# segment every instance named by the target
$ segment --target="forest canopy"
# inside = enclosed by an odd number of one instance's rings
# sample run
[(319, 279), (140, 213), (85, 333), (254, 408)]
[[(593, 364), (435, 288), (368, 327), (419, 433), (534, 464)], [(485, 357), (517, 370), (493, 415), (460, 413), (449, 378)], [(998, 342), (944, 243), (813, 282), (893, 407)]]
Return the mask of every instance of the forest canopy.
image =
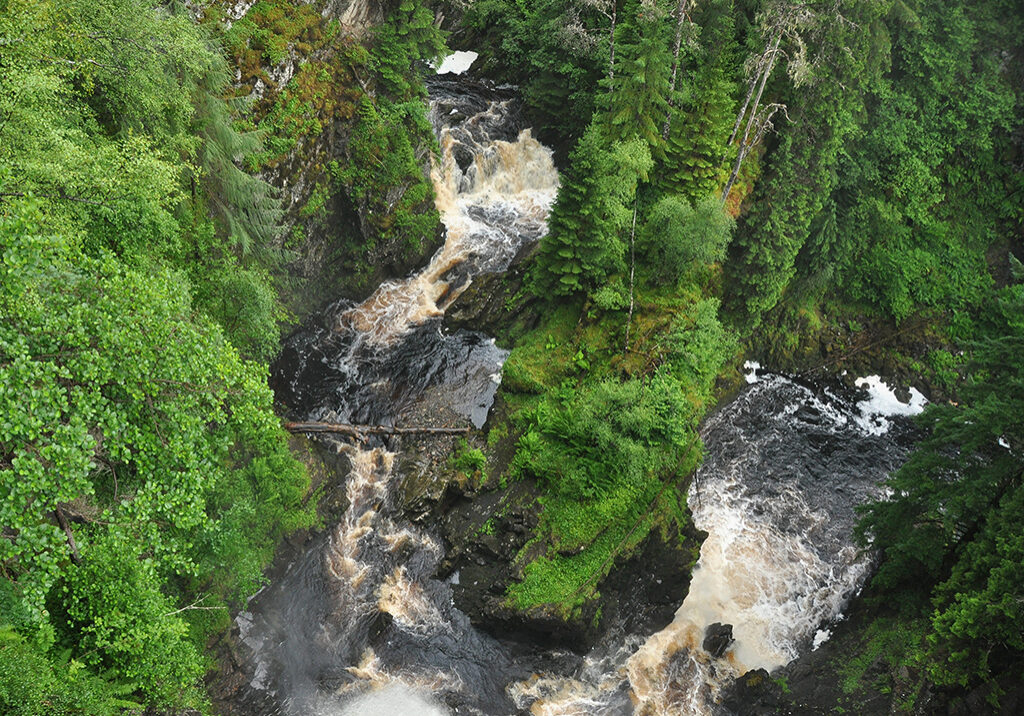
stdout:
[(905, 467), (890, 478), (891, 498), (866, 507), (859, 537), (882, 556), (873, 586), (916, 631), (901, 663), (939, 687), (969, 689), (1018, 670), (1022, 660), (1022, 323), (1024, 188), (1024, 16), (1016, 0), (496, 0), (368, 3), (381, 24), (347, 35), (333, 3), (261, 0), (240, 11), (228, 3), (149, 0), (0, 0), (0, 712), (102, 714), (144, 709), (210, 709), (200, 681), (211, 665), (206, 644), (229, 625), (228, 613), (262, 584), (262, 572), (283, 534), (316, 523), (309, 473), (288, 448), (267, 382), (268, 363), (279, 349), (295, 255), (318, 254), (306, 229), (330, 230), (327, 256), (356, 288), (400, 264), (383, 254), (415, 257), (441, 235), (428, 172), (434, 143), (422, 75), (445, 48), (442, 20), (457, 41), (478, 51), (483, 76), (518, 87), (527, 119), (560, 160), (561, 185), (546, 234), (524, 265), (525, 282), (504, 300), (510, 315), (527, 305), (535, 320), (508, 330), (513, 348), (503, 371), (504, 422), (490, 432), (509, 454), (508, 479), (531, 480), (540, 492), (537, 532), (505, 604), (567, 619), (581, 617), (610, 569), (655, 530), (680, 536), (688, 527), (684, 483), (700, 461), (699, 421), (723, 394), (745, 351), (792, 357), (827, 331), (850, 338), (865, 321), (887, 336), (918, 333), (919, 354), (891, 356), (900, 371), (926, 376), (941, 398), (921, 418), (926, 437)]

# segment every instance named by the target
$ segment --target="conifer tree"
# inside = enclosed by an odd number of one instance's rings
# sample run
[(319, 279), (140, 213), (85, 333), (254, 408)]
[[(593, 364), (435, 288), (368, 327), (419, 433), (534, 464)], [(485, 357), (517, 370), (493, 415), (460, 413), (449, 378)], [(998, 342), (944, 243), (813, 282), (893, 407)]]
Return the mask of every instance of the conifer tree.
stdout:
[(727, 138), (732, 116), (732, 101), (730, 97), (733, 87), (718, 67), (711, 67), (704, 70), (692, 80), (684, 83), (685, 99), (681, 101), (679, 109), (673, 113), (668, 135), (659, 156), (659, 167), (654, 176), (655, 185), (661, 191), (681, 194), (692, 201), (712, 192), (719, 184), (722, 173), (722, 158), (727, 150)]
[(549, 234), (542, 240), (533, 276), (534, 291), (540, 296), (569, 295), (590, 290), (612, 273), (622, 268), (625, 245), (621, 233), (632, 217), (632, 204), (639, 180), (645, 179), (653, 164), (646, 142), (638, 138), (622, 142), (609, 142), (599, 124), (593, 121), (574, 151), (549, 222)]
[(728, 135), (733, 121), (735, 84), (727, 70), (735, 59), (734, 20), (727, 5), (720, 0), (711, 0), (693, 9), (693, 23), (689, 25), (690, 40), (678, 57), (679, 72), (672, 93), (672, 105), (667, 127), (663, 128), (664, 143), (656, 158), (659, 164), (652, 180), (660, 192), (681, 194), (692, 202), (699, 200), (721, 185), (724, 164), (731, 156), (728, 150)]
[(672, 61), (668, 45), (669, 31), (665, 13), (653, 3), (636, 1), (626, 4), (616, 30), (616, 54), (614, 79), (610, 80), (605, 115), (605, 133), (611, 141), (622, 141), (637, 135), (643, 138), (653, 151), (662, 145), (661, 122), (668, 109), (669, 77)]

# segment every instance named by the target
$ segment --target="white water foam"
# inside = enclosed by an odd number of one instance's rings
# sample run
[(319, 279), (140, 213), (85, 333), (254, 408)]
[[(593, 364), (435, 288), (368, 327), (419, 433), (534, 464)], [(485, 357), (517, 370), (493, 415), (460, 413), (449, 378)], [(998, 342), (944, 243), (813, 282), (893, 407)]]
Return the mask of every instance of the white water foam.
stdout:
[(744, 375), (745, 380), (747, 384), (752, 384), (758, 382), (759, 378), (756, 372), (761, 369), (761, 365), (757, 362), (748, 360), (743, 363), (744, 370), (747, 371)]
[(449, 73), (460, 75), (466, 72), (478, 57), (478, 53), (471, 51), (457, 51), (445, 57), (435, 69), (438, 75)]
[(816, 632), (812, 642), (812, 651), (816, 651), (823, 644), (831, 638), (832, 634), (830, 629), (826, 628), (824, 629), (820, 629)]
[(424, 694), (399, 684), (391, 684), (378, 691), (374, 691), (360, 696), (348, 704), (340, 711), (339, 716), (447, 716), (451, 712)]
[(896, 396), (895, 391), (877, 375), (872, 375), (855, 379), (855, 385), (868, 391), (869, 397), (857, 404), (860, 415), (856, 420), (857, 424), (866, 432), (873, 435), (882, 435), (888, 431), (892, 423), (887, 418), (893, 416), (912, 416), (921, 413), (928, 401), (916, 388), (909, 388), (910, 400), (905, 403)]

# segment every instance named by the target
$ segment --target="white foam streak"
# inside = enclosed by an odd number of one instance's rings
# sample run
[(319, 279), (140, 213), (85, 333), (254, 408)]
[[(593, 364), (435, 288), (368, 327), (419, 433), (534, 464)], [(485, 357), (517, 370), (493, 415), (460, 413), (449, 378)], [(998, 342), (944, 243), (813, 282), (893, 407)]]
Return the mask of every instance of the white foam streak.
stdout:
[[(412, 716), (444, 716), (450, 712), (441, 705), (430, 699), (428, 695), (444, 691), (458, 690), (462, 688), (461, 680), (453, 674), (442, 672), (429, 677), (407, 674), (396, 676), (386, 671), (372, 648), (367, 648), (359, 664), (346, 670), (358, 679), (338, 690), (338, 694), (342, 695), (354, 692), (362, 692), (360, 696), (348, 702), (341, 709), (340, 716), (392, 716), (397, 714)], [(340, 713), (333, 708), (329, 710), (333, 714)], [(326, 710), (320, 710), (326, 716)]]
[(758, 382), (759, 378), (757, 372), (763, 367), (757, 362), (748, 360), (743, 363), (744, 370), (747, 371), (744, 375), (745, 380), (747, 384), (752, 384)]
[(637, 637), (629, 637), (615, 651), (603, 656), (590, 655), (584, 660), (579, 678), (571, 679), (533, 675), (530, 679), (509, 685), (506, 692), (520, 711), (528, 709), (533, 716), (611, 716), (618, 713), (612, 704), (612, 698), (617, 688), (626, 678), (626, 662), (639, 645)]
[(352, 469), (345, 490), (350, 505), (344, 516), (331, 535), (326, 553), (325, 568), (340, 593), (351, 594), (359, 590), (371, 568), (360, 560), (363, 539), (373, 533), (376, 508), (386, 499), (395, 454), (379, 448), (371, 450), (351, 450)]
[(378, 610), (390, 614), (398, 625), (407, 630), (422, 634), (445, 629), (450, 627), (424, 593), (422, 586), (408, 578), (404, 567), (397, 567), (392, 574), (387, 577), (379, 590)]
[(458, 75), (465, 73), (479, 56), (475, 51), (456, 51), (445, 57), (440, 64), (434, 69), (438, 75), (443, 74), (450, 73)]

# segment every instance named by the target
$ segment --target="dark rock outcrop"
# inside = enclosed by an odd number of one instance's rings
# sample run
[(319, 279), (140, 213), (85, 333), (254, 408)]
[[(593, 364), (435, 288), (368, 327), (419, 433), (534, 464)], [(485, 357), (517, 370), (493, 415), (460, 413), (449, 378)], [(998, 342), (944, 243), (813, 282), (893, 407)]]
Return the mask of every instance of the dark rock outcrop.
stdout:
[(723, 656), (734, 641), (732, 630), (732, 625), (715, 622), (711, 624), (706, 628), (704, 638), (702, 644), (702, 649), (715, 658), (720, 658)]

